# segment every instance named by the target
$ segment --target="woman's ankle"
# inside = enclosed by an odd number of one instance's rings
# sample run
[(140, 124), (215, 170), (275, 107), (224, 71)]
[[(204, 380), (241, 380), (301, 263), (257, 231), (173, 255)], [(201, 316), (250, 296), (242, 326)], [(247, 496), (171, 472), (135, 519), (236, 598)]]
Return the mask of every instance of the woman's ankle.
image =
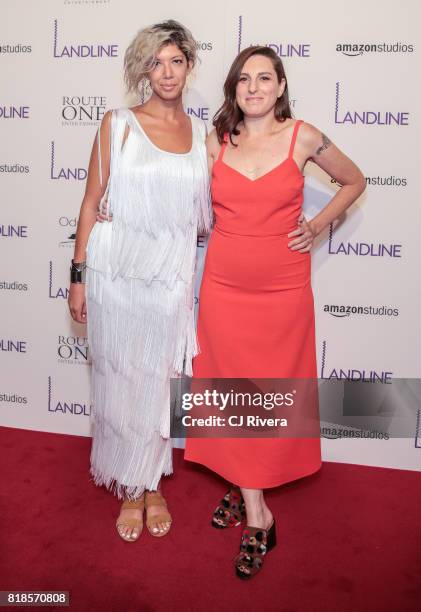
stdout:
[(260, 528), (265, 529), (269, 528), (271, 523), (273, 519), (273, 515), (269, 508), (268, 508), (266, 504), (259, 504), (260, 506), (249, 509), (246, 508), (247, 525)]

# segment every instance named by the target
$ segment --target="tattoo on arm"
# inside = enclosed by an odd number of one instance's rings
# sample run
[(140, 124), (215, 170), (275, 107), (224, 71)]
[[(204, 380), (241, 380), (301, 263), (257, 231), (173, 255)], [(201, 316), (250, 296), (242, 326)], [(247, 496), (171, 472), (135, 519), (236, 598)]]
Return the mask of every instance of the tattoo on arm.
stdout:
[(332, 144), (328, 137), (324, 134), (322, 132), (322, 144), (316, 151), (316, 155), (319, 155), (325, 150)]

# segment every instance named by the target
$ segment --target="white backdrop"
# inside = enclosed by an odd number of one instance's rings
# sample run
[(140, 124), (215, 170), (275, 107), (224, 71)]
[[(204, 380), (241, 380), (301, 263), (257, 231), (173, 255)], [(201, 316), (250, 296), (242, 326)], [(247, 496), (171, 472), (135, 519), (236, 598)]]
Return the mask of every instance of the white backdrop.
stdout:
[[(91, 145), (105, 110), (134, 103), (123, 95), (122, 70), (124, 51), (138, 28), (172, 17), (189, 26), (198, 41), (201, 61), (189, 86), (184, 105), (211, 126), (211, 119), (220, 104), (224, 77), (237, 51), (251, 44), (269, 44), (282, 58), (286, 67), (294, 115), (316, 125), (359, 165), (367, 177), (368, 189), (340, 227), (321, 237), (313, 254), (313, 285), (315, 295), (319, 373), (323, 378), (377, 374), (384, 377), (420, 377), (420, 321), (419, 256), (416, 235), (421, 215), (418, 199), (418, 159), (420, 71), (419, 54), (421, 8), (416, 0), (393, 1), (331, 0), (283, 4), (272, 0), (227, 0), (210, 4), (185, 0), (176, 8), (174, 2), (142, 3), (132, 0), (3, 0), (0, 28), (0, 179), (2, 187), (0, 233), (1, 362), (0, 421), (2, 425), (89, 436), (89, 358), (85, 327), (71, 322), (67, 309), (68, 270)], [(375, 440), (323, 439), (323, 457), (328, 460), (421, 470), (421, 432), (415, 414), (412, 438)], [(327, 202), (337, 187), (315, 165), (306, 165), (305, 212), (310, 217)], [(199, 260), (203, 261), (204, 247), (199, 242)]]

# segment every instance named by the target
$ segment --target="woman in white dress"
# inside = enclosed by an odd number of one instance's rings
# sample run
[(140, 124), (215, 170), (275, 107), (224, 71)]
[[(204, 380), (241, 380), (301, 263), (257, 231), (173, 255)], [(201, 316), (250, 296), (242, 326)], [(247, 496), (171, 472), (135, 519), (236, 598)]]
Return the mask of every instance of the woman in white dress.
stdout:
[[(144, 507), (147, 527), (152, 535), (163, 536), (169, 531), (171, 518), (160, 489), (160, 476), (172, 473), (169, 390), (170, 378), (184, 373), (191, 374), (191, 359), (197, 352), (193, 307), (193, 289), (197, 233), (210, 230), (210, 207), (204, 123), (185, 114), (182, 104), (182, 92), (188, 75), (196, 62), (196, 44), (189, 30), (173, 20), (142, 29), (128, 48), (125, 57), (125, 78), (129, 91), (151, 90), (151, 95), (144, 105), (110, 111), (104, 117), (92, 150), (85, 194), (80, 211), (74, 257), (72, 261), (69, 306), (74, 320), (88, 323), (88, 337), (92, 360), (92, 430), (91, 473), (96, 484), (105, 486), (124, 501), (117, 522), (118, 534), (127, 541), (135, 541), (142, 531)], [(113, 223), (95, 223), (98, 207), (106, 205)]]

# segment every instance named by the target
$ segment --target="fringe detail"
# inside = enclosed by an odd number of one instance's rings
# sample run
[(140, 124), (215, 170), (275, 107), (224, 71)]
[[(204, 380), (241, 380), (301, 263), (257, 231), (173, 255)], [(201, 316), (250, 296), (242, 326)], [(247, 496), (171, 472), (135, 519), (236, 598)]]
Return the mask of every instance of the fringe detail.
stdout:
[[(127, 110), (113, 111), (111, 126), (111, 172), (106, 196), (113, 213), (113, 221), (95, 225), (89, 238), (87, 249), (87, 266), (88, 337), (92, 360), (92, 410), (93, 438), (91, 472), (96, 484), (105, 486), (119, 497), (137, 498), (146, 489), (156, 489), (161, 475), (172, 473), (170, 430), (170, 376), (192, 375), (192, 359), (198, 353), (193, 306), (191, 302), (198, 227), (202, 231), (209, 231), (211, 226), (210, 199), (203, 124), (193, 118), (193, 152), (185, 156), (167, 154), (156, 149), (146, 138)], [(121, 144), (127, 123), (131, 129), (122, 151)]]
[(111, 259), (112, 275), (114, 279), (119, 276), (143, 279), (148, 285), (155, 280), (161, 281), (171, 289), (178, 280), (182, 280), (187, 284), (190, 280), (193, 272), (196, 253), (197, 232), (195, 226), (189, 225), (183, 230), (176, 228), (172, 233), (167, 229), (162, 231), (157, 237), (152, 236), (141, 229), (136, 229), (129, 225), (125, 225), (119, 220), (113, 219), (112, 224), (112, 243), (111, 250), (113, 254)]
[[(150, 443), (137, 451), (137, 456), (135, 461), (125, 451), (123, 445), (114, 449), (113, 462), (110, 461), (110, 448), (108, 448), (108, 455), (104, 457), (104, 449), (99, 442), (99, 436), (95, 434), (93, 440), (90, 471), (94, 484), (98, 486), (104, 486), (120, 499), (137, 499), (146, 490), (156, 490), (162, 476), (167, 476), (173, 473), (172, 458), (172, 440), (162, 440), (162, 444)], [(133, 466), (135, 463), (139, 476), (135, 484), (127, 484), (123, 476), (117, 473), (120, 465)]]
[[(123, 374), (130, 373), (132, 368), (144, 368), (152, 372), (164, 373), (173, 369), (178, 373), (183, 373), (183, 361), (190, 361), (197, 353), (197, 345), (194, 320), (194, 310), (187, 304), (192, 287), (179, 280), (171, 290), (158, 280), (148, 285), (140, 279), (123, 279), (119, 277), (113, 280), (107, 275), (89, 268), (87, 276), (87, 296), (89, 301), (88, 326), (91, 353), (93, 359), (107, 358), (115, 371)], [(186, 372), (192, 367), (186, 364)]]
[[(104, 222), (102, 223), (96, 222), (93, 227), (90, 233), (86, 249), (86, 257), (87, 267), (91, 269), (96, 270), (105, 274), (109, 267), (109, 261), (111, 254), (112, 228), (112, 224), (108, 222)], [(94, 276), (91, 282), (95, 282)]]
[(198, 354), (198, 347), (195, 328), (194, 317), (194, 312), (188, 309), (188, 312), (183, 312), (181, 317), (183, 320), (179, 322), (180, 328), (183, 332), (179, 336), (176, 343), (175, 352), (173, 363), (173, 367), (174, 373), (192, 375), (192, 358)]
[[(94, 227), (89, 242), (91, 267), (103, 271), (108, 269), (108, 259), (103, 251), (110, 250), (113, 279), (118, 276), (140, 278), (149, 283), (153, 280), (161, 280), (171, 287), (178, 278), (188, 282), (193, 271), (196, 254), (197, 232), (208, 233), (212, 225), (212, 214), (205, 143), (205, 128), (203, 122), (192, 117), (193, 133), (192, 153), (185, 155), (174, 155), (160, 151), (148, 140), (128, 109), (119, 109), (112, 112), (111, 129), (111, 148), (110, 177), (102, 202), (106, 201), (113, 214), (111, 244), (107, 232)], [(121, 151), (124, 132), (129, 125), (129, 134)]]
[(195, 320), (194, 309), (191, 309), (188, 315), (186, 340), (185, 359), (184, 369), (183, 372), (188, 376), (193, 376), (192, 367), (192, 361), (195, 356), (199, 354), (199, 347), (197, 339), (195, 324)]
[(169, 416), (170, 410), (169, 383), (171, 375), (192, 374), (192, 360), (198, 351), (194, 318), (194, 309), (190, 307), (192, 277), (189, 285), (179, 280), (171, 290), (163, 282), (155, 281), (148, 285), (140, 279), (111, 279), (110, 271), (106, 274), (88, 268), (87, 274), (88, 338), (92, 360), (92, 401), (94, 409), (101, 419), (107, 420), (113, 431), (124, 439), (124, 431), (135, 430), (143, 437), (148, 431), (159, 431), (163, 438), (168, 438), (170, 434)]
[[(198, 212), (197, 230), (201, 234), (209, 234), (213, 225), (213, 213), (209, 179), (208, 178), (208, 168), (206, 146), (198, 146), (195, 155), (195, 161), (194, 168), (197, 178), (196, 182), (197, 188), (195, 195)], [(206, 137), (206, 129), (205, 124), (199, 120), (196, 125), (199, 132), (199, 141), (205, 143)]]

